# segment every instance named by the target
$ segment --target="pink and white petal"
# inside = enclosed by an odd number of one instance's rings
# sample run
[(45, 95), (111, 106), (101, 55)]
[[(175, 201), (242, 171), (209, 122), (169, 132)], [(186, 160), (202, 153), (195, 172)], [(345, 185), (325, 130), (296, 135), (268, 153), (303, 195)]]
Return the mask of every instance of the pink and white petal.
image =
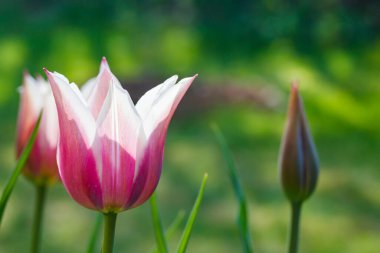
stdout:
[(135, 109), (132, 101), (128, 93), (119, 86), (115, 84), (111, 84), (103, 106), (97, 121), (98, 129), (98, 136), (97, 144), (100, 148), (101, 152), (101, 170), (100, 174), (103, 192), (104, 211), (122, 211), (131, 193), (135, 173), (137, 150), (139, 146), (146, 142), (143, 133), (141, 121)]
[(42, 95), (37, 87), (36, 81), (26, 72), (24, 75), (23, 85), (19, 89), (20, 95), (20, 103), (18, 115), (17, 128), (17, 154), (20, 154), (28, 139), (32, 131), (37, 120), (39, 114), (42, 108)]
[(113, 84), (121, 88), (121, 84), (120, 83), (117, 79), (112, 73), (108, 65), (105, 60), (103, 60), (100, 68), (100, 72), (96, 79), (96, 82), (92, 91), (87, 100), (88, 101), (88, 105), (95, 119), (97, 118), (103, 105), (105, 99), (108, 93), (109, 87), (110, 89), (111, 84)]
[(101, 63), (100, 66), (100, 72), (105, 69), (108, 69), (110, 72), (110, 68), (108, 63), (106, 59), (106, 57), (102, 57)]
[(164, 155), (164, 148), (166, 133), (167, 132), (163, 130), (165, 122), (162, 122), (159, 127), (157, 127), (154, 133), (152, 133), (141, 158), (139, 160), (137, 174), (134, 181), (132, 193), (128, 201), (125, 206), (125, 209), (128, 209), (136, 207), (144, 203), (151, 195), (154, 191), (158, 184), (161, 174)]
[(194, 80), (197, 76), (196, 74), (195, 76), (183, 79), (175, 85), (166, 90), (166, 92), (162, 93), (152, 106), (152, 107), (148, 114), (145, 118), (143, 122), (145, 133), (148, 138), (161, 122), (165, 122), (164, 125), (168, 125), (179, 103), (186, 92), (191, 85)]
[(77, 86), (73, 83), (68, 83), (67, 79), (62, 75), (57, 73), (52, 73), (46, 70), (46, 73), (48, 77), (55, 100), (58, 116), (59, 121), (60, 129), (64, 129), (62, 127), (61, 121), (74, 121), (75, 124), (78, 125), (81, 135), (83, 135), (87, 146), (91, 147), (95, 137), (96, 131), (96, 125), (94, 117), (91, 114)]
[(60, 75), (45, 70), (49, 80), (54, 96), (57, 109), (60, 130), (60, 134), (57, 153), (57, 159), (60, 175), (64, 185), (71, 196), (82, 205), (88, 208), (95, 209), (102, 209), (102, 194), (96, 166), (95, 154), (92, 148), (95, 139), (96, 129), (96, 123), (85, 103), (82, 98), (78, 88), (75, 89), (73, 84), (69, 84), (67, 80)]
[(53, 95), (47, 82), (42, 85), (47, 85), (43, 100), (44, 103), (43, 108), (43, 114), (37, 138), (32, 150), (32, 153), (28, 161), (28, 165), (25, 171), (28, 175), (28, 170), (31, 177), (42, 182), (50, 182), (59, 180), (59, 175), (56, 157), (56, 153), (59, 134), (58, 117)]
[(82, 93), (85, 100), (88, 101), (89, 98), (95, 87), (96, 83), (96, 77), (87, 81), (81, 88), (81, 93)]
[[(92, 93), (94, 89), (97, 82), (97, 77), (94, 77), (89, 80), (81, 87), (81, 91), (86, 101), (88, 101), (88, 100)], [(105, 68), (109, 70), (111, 70), (110, 69), (105, 57), (103, 57), (100, 65), (99, 72), (102, 72)]]
[(152, 109), (143, 123), (148, 140), (141, 162), (139, 164), (138, 174), (135, 179), (133, 192), (130, 200), (127, 206), (129, 208), (138, 206), (145, 202), (151, 195), (154, 191), (158, 183), (161, 174), (164, 152), (164, 147), (168, 125), (180, 101), (196, 77), (195, 75), (194, 77), (182, 79), (178, 84), (172, 87), (162, 95), (158, 101), (153, 105)]
[(54, 97), (51, 90), (50, 86), (46, 88), (50, 89), (49, 90), (47, 95), (46, 93), (44, 104), (43, 107), (43, 116), (40, 127), (41, 129), (45, 134), (44, 133), (46, 140), (46, 145), (47, 145), (52, 148), (56, 148), (58, 142), (59, 134), (59, 127), (57, 109), (55, 103)]
[(141, 118), (143, 119), (147, 116), (151, 109), (153, 104), (158, 100), (160, 96), (173, 86), (176, 82), (179, 76), (175, 75), (174, 75), (163, 83), (156, 86), (148, 91), (140, 98), (136, 104), (136, 109), (138, 112)]

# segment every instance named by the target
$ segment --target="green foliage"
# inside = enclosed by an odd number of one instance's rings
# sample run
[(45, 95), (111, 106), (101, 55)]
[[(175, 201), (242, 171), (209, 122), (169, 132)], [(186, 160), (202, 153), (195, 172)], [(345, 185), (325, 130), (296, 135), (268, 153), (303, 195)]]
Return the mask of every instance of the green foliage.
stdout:
[(198, 195), (188, 219), (184, 230), (181, 238), (176, 252), (179, 253), (185, 253), (187, 248), (188, 242), (189, 241), (193, 225), (199, 209), (203, 196), (206, 184), (208, 178), (208, 174), (204, 174), (203, 180), (199, 190)]
[(251, 239), (250, 229), (248, 216), (247, 203), (244, 192), (242, 188), (237, 169), (234, 159), (224, 136), (217, 125), (213, 125), (212, 128), (221, 150), (223, 158), (224, 158), (227, 165), (228, 173), (229, 177), (235, 193), (239, 206), (239, 211), (237, 220), (243, 245), (244, 253), (252, 253), (253, 251)]
[[(167, 241), (169, 241), (177, 230), (178, 230), (183, 221), (185, 217), (185, 213), (183, 210), (179, 212), (178, 213), (177, 215), (168, 228), (165, 232), (165, 237)], [(160, 252), (159, 249), (155, 248), (152, 251), (152, 253), (158, 253)]]
[(153, 193), (153, 194), (150, 198), (151, 215), (152, 215), (153, 224), (158, 250), (161, 253), (168, 253), (168, 249), (166, 240), (165, 235), (163, 229), (158, 207), (156, 193)]
[(41, 120), (42, 114), (42, 112), (41, 112), (36, 123), (31, 135), (25, 147), (24, 147), (11, 176), (8, 181), (2, 193), (0, 201), (0, 224), (1, 226), (2, 219), (7, 203), (12, 192), (16, 184), (18, 178), (21, 173), (28, 158), (32, 150), (38, 131)]
[(94, 225), (93, 229), (90, 236), (87, 248), (87, 253), (96, 253), (98, 240), (100, 232), (103, 219), (103, 214), (101, 213), (97, 213), (96, 221)]

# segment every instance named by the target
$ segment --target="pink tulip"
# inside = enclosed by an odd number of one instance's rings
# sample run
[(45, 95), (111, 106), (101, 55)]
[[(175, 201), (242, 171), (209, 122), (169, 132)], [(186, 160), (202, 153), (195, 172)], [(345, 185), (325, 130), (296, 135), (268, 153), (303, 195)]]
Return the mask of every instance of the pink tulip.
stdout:
[(43, 110), (43, 115), (37, 137), (26, 165), (23, 171), (25, 176), (38, 184), (48, 184), (59, 180), (59, 176), (56, 158), (56, 150), (59, 132), (57, 112), (52, 92), (48, 82), (41, 77), (35, 79), (27, 73), (24, 76), (23, 86), (19, 89), (21, 95), (17, 126), (17, 156), (20, 155), (29, 138), (38, 118), (40, 111)]
[(99, 75), (83, 87), (82, 93), (74, 83), (70, 83), (63, 75), (45, 70), (52, 88), (56, 103), (58, 114), (60, 130), (57, 159), (60, 174), (65, 187), (74, 200), (88, 208), (102, 211), (104, 213), (115, 213), (142, 205), (151, 195), (157, 186), (161, 173), (164, 151), (164, 145), (168, 126), (177, 106), (196, 76), (183, 79), (176, 84), (177, 76), (172, 77), (150, 90), (134, 105), (128, 92), (122, 88), (121, 84), (112, 73), (105, 59), (103, 59)]

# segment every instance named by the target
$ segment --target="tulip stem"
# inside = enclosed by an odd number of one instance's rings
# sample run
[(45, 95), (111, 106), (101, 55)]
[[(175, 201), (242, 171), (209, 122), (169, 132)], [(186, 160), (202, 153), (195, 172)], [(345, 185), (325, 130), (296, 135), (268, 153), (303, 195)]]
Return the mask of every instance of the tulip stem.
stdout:
[(44, 206), (46, 197), (46, 189), (47, 189), (46, 185), (37, 185), (36, 188), (36, 193), (37, 193), (35, 209), (32, 231), (32, 232), (31, 253), (38, 253), (40, 250), (40, 241), (42, 230), (42, 223), (44, 210)]
[(116, 222), (117, 214), (115, 213), (104, 213), (104, 223), (103, 240), (102, 253), (112, 253), (113, 251), (114, 239)]
[(297, 253), (298, 251), (299, 231), (300, 223), (301, 207), (302, 203), (300, 202), (298, 203), (292, 203), (291, 206), (291, 223), (289, 241), (289, 253)]

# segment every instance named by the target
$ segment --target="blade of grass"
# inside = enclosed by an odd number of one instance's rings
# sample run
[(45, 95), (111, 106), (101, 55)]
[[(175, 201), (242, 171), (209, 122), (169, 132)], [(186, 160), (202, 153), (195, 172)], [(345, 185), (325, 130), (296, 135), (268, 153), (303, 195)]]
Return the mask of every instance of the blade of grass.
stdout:
[(95, 250), (97, 247), (98, 238), (99, 236), (102, 223), (103, 217), (102, 213), (98, 213), (97, 215), (95, 224), (88, 244), (87, 251), (85, 252), (90, 253), (95, 253)]
[(37, 136), (38, 131), (42, 115), (42, 111), (39, 116), (35, 126), (29, 139), (26, 146), (24, 148), (10, 177), (2, 193), (0, 201), (0, 227), (1, 225), (2, 219), (6, 206), (6, 205), (16, 183), (18, 178), (21, 173), (28, 158), (31, 152), (34, 143)]
[(185, 216), (185, 211), (181, 210), (177, 215), (171, 224), (168, 228), (165, 233), (165, 238), (166, 236), (167, 240), (171, 239), (174, 234), (178, 229), (181, 224), (183, 223)]
[(153, 194), (150, 199), (151, 212), (156, 241), (157, 246), (160, 253), (168, 253), (168, 249), (166, 240), (165, 238), (161, 220), (158, 208), (156, 193), (153, 193)]
[(245, 253), (252, 253), (253, 250), (249, 228), (248, 212), (247, 203), (241, 184), (238, 174), (237, 168), (233, 157), (226, 140), (219, 128), (215, 124), (212, 127), (213, 130), (227, 165), (228, 173), (237, 199), (239, 204), (239, 213), (237, 218), (237, 222), (239, 227), (241, 239), (243, 244), (244, 250)]
[[(184, 219), (185, 215), (185, 213), (182, 209), (177, 215), (173, 221), (165, 232), (165, 237), (167, 241), (169, 241), (182, 223)], [(156, 247), (150, 252), (155, 253), (159, 253), (159, 251)]]
[(208, 174), (206, 173), (203, 178), (203, 180), (199, 190), (198, 195), (188, 219), (184, 230), (177, 249), (177, 253), (185, 253), (187, 248), (188, 242), (191, 234), (192, 228), (200, 206), (203, 196), (206, 184), (208, 178)]

